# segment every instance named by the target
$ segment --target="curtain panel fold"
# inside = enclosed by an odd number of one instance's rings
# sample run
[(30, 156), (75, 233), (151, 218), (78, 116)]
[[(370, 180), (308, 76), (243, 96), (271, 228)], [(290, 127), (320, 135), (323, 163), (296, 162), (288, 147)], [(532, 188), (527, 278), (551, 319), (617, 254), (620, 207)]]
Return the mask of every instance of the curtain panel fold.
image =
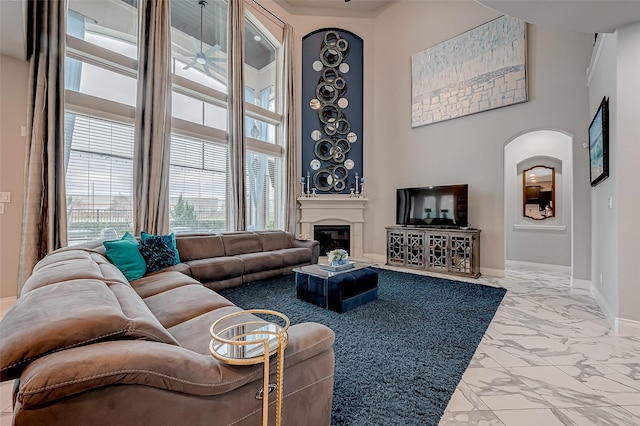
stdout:
[(135, 127), (133, 171), (134, 175), (134, 231), (137, 236), (142, 230), (154, 234), (167, 234), (169, 227), (169, 203), (168, 196), (170, 159), (172, 86), (171, 65), (171, 33), (170, 2), (163, 0), (142, 0), (139, 4), (140, 9), (137, 96)]
[(300, 158), (298, 141), (299, 127), (297, 121), (297, 114), (298, 108), (295, 95), (296, 79), (294, 56), (294, 48), (295, 32), (291, 24), (285, 24), (283, 47), (284, 52), (283, 65), (283, 82), (282, 87), (283, 93), (281, 99), (283, 99), (284, 133), (284, 144), (286, 151), (285, 198), (285, 229), (295, 235), (298, 223), (298, 212), (297, 199), (299, 187)]
[(244, 73), (244, 0), (229, 1), (228, 27), (232, 36), (229, 38), (228, 57), (228, 117), (229, 177), (230, 181), (228, 199), (228, 208), (230, 213), (231, 229), (238, 231), (246, 230), (246, 196), (245, 183), (246, 155), (244, 91), (245, 82)]
[(66, 16), (66, 0), (54, 0), (46, 1), (30, 0), (28, 4), (28, 15), (27, 54), (30, 61), (30, 81), (28, 97), (27, 137), (25, 161), (25, 182), (22, 229), (18, 283), (18, 295), (37, 262), (48, 253), (66, 245), (67, 240), (66, 207), (64, 177), (64, 88)]

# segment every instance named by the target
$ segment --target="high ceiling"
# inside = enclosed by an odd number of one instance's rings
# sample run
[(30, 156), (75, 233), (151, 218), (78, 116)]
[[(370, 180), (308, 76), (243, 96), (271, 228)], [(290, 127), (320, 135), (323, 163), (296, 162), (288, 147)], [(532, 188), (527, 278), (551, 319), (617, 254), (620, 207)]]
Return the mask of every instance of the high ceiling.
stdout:
[[(640, 21), (640, 0), (474, 0), (500, 13), (521, 19), (529, 23), (556, 29), (579, 32), (596, 33), (611, 32), (627, 24)], [(352, 0), (348, 2), (341, 0), (274, 0), (292, 14), (301, 15), (313, 15), (374, 17), (391, 5), (396, 2), (423, 1), (456, 1), (452, 0)]]
[[(589, 33), (610, 32), (627, 24), (640, 21), (640, 0), (476, 0), (477, 2), (497, 11), (543, 27)], [(352, 0), (348, 2), (341, 0), (273, 0), (294, 15), (316, 15), (362, 17), (368, 18), (374, 17), (397, 2), (422, 1), (438, 1), (436, 0)], [(25, 27), (26, 11), (26, 0), (0, 0), (0, 53), (19, 58), (26, 57)]]

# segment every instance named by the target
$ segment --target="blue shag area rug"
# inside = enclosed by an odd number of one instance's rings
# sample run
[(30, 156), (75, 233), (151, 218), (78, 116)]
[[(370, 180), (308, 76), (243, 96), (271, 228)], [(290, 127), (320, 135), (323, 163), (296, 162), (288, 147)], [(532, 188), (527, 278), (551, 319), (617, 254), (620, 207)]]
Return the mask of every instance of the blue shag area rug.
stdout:
[(437, 425), (447, 405), (507, 290), (482, 285), (375, 268), (379, 275), (379, 294), (377, 300), (342, 314), (338, 314), (297, 299), (294, 275), (274, 278), (220, 291), (219, 293), (244, 309), (272, 309), (286, 314), (293, 324), (304, 322), (319, 322), (335, 331), (335, 368), (332, 416), (332, 425)]

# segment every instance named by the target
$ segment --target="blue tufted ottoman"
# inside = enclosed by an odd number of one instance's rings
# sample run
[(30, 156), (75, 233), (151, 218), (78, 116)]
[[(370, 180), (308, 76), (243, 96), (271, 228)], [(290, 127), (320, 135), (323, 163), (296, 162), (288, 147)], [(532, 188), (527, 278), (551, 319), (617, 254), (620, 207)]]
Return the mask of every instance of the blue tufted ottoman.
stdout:
[[(303, 272), (296, 272), (296, 293), (298, 298), (338, 313), (343, 313), (364, 304), (377, 299), (378, 289), (378, 273), (371, 269), (365, 268), (352, 271), (343, 272), (327, 278), (322, 278)], [(328, 301), (325, 292), (325, 287), (328, 294)]]

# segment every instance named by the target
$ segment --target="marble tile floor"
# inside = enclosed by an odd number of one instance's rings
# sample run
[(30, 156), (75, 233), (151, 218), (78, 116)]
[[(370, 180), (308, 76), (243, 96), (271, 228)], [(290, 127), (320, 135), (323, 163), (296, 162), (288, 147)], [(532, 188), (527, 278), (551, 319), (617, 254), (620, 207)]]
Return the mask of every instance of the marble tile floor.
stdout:
[(569, 276), (557, 273), (513, 269), (507, 271), (504, 278), (482, 277), (479, 282), (504, 287), (508, 291), (485, 335), (448, 405), (439, 426), (471, 425), (542, 426), (640, 426), (640, 335), (623, 335), (613, 332), (588, 289), (569, 289)]
[[(640, 426), (640, 336), (617, 334), (611, 330), (607, 321), (587, 289), (569, 289), (569, 276), (564, 274), (511, 269), (502, 278), (484, 277), (472, 281), (506, 288), (508, 291), (440, 421), (440, 426), (478, 425), (515, 426)], [(12, 409), (11, 404), (12, 382), (0, 383), (0, 426), (11, 426)], [(413, 271), (389, 267), (406, 272)]]

